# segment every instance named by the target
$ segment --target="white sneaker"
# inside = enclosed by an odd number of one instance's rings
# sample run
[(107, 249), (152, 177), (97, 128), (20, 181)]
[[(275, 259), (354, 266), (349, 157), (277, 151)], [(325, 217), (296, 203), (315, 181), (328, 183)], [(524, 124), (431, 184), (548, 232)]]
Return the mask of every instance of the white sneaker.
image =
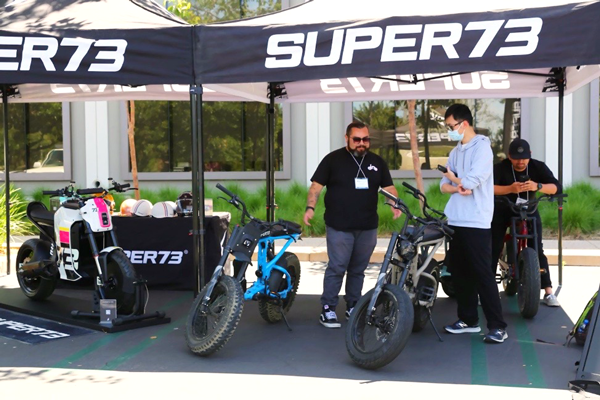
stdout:
[(548, 294), (543, 297), (543, 302), (546, 306), (553, 307), (558, 307), (561, 305), (560, 304), (554, 294)]

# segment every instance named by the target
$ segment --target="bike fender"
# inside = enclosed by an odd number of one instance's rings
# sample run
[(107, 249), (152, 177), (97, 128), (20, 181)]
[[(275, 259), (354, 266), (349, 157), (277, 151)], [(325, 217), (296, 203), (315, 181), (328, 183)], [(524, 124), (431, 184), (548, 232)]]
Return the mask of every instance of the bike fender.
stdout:
[(114, 246), (110, 246), (101, 250), (100, 253), (106, 253), (108, 254), (112, 252), (112, 251), (119, 250), (124, 250), (120, 247)]
[(107, 259), (109, 254), (114, 251), (118, 250), (122, 251), (122, 248), (114, 246), (110, 246), (101, 250), (99, 254), (98, 260), (104, 275), (105, 274), (107, 273), (107, 264), (108, 266)]

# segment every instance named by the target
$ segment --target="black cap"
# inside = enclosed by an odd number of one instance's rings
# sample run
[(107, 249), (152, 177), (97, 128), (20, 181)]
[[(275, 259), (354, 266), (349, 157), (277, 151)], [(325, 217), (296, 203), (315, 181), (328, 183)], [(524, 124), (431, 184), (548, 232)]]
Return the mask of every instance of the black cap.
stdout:
[(530, 147), (527, 141), (523, 139), (517, 138), (510, 143), (509, 150), (509, 156), (513, 159), (531, 159), (531, 154)]

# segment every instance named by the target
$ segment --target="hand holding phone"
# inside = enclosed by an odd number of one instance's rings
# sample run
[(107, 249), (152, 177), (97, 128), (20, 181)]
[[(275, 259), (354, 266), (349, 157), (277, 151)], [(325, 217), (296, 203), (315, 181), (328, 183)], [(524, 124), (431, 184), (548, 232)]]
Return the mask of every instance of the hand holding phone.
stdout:
[(522, 175), (524, 176), (519, 176), (518, 179), (519, 182), (524, 183), (530, 180), (530, 177), (527, 175)]
[(442, 172), (445, 173), (449, 172), (448, 171), (447, 168), (443, 166), (438, 164), (437, 169)]

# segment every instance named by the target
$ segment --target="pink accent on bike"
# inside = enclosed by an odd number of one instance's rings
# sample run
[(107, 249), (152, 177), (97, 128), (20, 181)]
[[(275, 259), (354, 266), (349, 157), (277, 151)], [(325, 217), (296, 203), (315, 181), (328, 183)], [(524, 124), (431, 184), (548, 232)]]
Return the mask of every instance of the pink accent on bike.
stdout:
[(109, 215), (109, 211), (106, 203), (103, 198), (93, 198), (95, 204), (99, 211), (98, 216), (100, 224), (101, 227), (106, 228), (110, 227), (110, 218), (108, 224), (104, 224), (102, 218), (102, 213), (106, 213), (107, 217)]
[(59, 229), (59, 239), (61, 243), (69, 244), (70, 242), (70, 233), (69, 231), (65, 231), (61, 229), (60, 231)]

